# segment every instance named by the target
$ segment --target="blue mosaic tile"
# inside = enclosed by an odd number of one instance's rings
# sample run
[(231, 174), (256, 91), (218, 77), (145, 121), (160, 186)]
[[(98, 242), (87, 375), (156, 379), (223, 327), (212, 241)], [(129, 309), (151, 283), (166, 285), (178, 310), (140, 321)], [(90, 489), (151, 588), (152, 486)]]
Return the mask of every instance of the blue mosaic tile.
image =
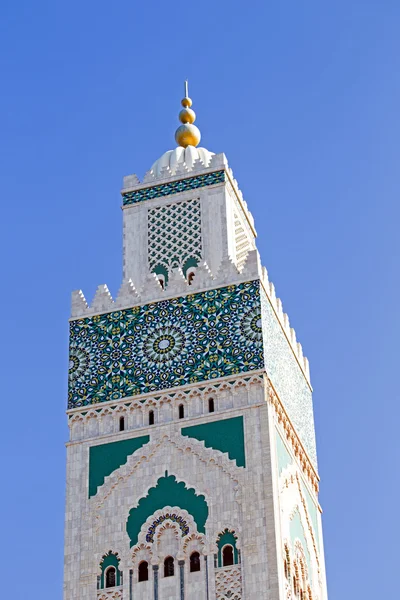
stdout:
[(268, 300), (263, 290), (261, 293), (262, 321), (264, 344), (265, 367), (268, 375), (294, 426), (313, 464), (317, 466), (316, 448), (312, 399), (312, 392), (305, 378)]
[(122, 194), (123, 202), (123, 206), (126, 206), (147, 200), (167, 196), (185, 191), (198, 189), (199, 188), (225, 182), (225, 170), (221, 170), (209, 174), (199, 175), (168, 183), (158, 185)]
[(260, 296), (259, 281), (254, 281), (165, 301), (77, 320), (70, 322), (70, 361), (68, 407), (73, 408), (217, 378), (264, 368), (262, 340)]

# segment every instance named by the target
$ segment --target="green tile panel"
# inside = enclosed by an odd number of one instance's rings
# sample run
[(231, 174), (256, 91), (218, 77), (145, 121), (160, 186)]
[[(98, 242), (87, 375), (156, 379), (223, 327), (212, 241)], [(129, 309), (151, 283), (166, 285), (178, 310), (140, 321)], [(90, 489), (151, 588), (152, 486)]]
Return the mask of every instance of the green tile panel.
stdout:
[(209, 422), (204, 424), (186, 427), (181, 430), (182, 435), (194, 438), (203, 442), (207, 448), (212, 448), (228, 454), (230, 459), (236, 461), (237, 466), (242, 467), (246, 467), (245, 458), (245, 446), (244, 435), (243, 416), (233, 418)]
[(127, 462), (128, 456), (132, 454), (138, 449), (149, 442), (149, 436), (138, 437), (89, 447), (89, 498), (96, 495), (99, 487), (104, 484), (104, 479), (117, 469)]

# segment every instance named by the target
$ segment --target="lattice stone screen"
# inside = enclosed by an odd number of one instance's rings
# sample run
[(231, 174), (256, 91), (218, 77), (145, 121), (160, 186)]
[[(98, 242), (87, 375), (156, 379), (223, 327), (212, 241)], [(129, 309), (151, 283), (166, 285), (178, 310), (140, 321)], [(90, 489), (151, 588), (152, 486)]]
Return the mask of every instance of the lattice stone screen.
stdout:
[(150, 270), (158, 273), (162, 273), (167, 277), (171, 270), (180, 267), (185, 275), (188, 267), (197, 265), (202, 257), (201, 211), (199, 198), (153, 208), (148, 211), (148, 253)]
[(233, 565), (235, 566), (217, 569), (215, 573), (216, 589), (216, 596), (217, 600), (242, 600), (242, 590), (241, 565)]

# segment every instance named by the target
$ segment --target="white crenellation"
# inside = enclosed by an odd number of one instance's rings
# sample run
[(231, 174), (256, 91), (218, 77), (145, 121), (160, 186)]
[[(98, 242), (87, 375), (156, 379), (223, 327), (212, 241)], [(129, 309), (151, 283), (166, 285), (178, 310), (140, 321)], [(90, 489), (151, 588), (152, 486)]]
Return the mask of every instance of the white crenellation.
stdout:
[(76, 290), (72, 292), (71, 301), (71, 318), (78, 317), (78, 318), (82, 316), (86, 313), (88, 309), (88, 305), (84, 295), (81, 290)]
[(94, 312), (106, 312), (112, 310), (113, 300), (108, 288), (107, 285), (104, 284), (99, 286), (98, 287), (91, 305), (91, 310)]
[(187, 281), (183, 273), (181, 268), (177, 268), (172, 270), (167, 286), (169, 294), (178, 296), (189, 292), (189, 286)]
[(123, 179), (123, 187), (124, 189), (128, 189), (140, 185), (140, 183), (139, 179), (136, 174), (132, 174), (132, 175), (125, 176)]
[(123, 281), (122, 283), (115, 301), (115, 307), (118, 308), (129, 307), (134, 306), (140, 302), (140, 296), (137, 291), (131, 279), (130, 278)]

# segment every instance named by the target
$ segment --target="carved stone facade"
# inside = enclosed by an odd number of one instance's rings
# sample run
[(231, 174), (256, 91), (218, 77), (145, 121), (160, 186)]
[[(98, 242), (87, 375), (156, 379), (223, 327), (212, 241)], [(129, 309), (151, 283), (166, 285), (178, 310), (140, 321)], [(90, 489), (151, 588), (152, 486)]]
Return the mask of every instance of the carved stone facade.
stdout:
[(64, 600), (284, 600), (327, 600), (312, 404), (308, 363), (257, 254), (253, 219), (223, 155), (214, 155), (206, 167), (196, 160), (191, 173), (180, 166), (173, 174), (164, 169), (158, 179), (150, 172), (142, 185), (135, 176), (125, 178), (123, 191), (124, 235), (124, 277), (118, 297), (113, 300), (106, 286), (100, 286), (90, 307), (80, 290), (73, 294), (71, 323), (67, 461)]

